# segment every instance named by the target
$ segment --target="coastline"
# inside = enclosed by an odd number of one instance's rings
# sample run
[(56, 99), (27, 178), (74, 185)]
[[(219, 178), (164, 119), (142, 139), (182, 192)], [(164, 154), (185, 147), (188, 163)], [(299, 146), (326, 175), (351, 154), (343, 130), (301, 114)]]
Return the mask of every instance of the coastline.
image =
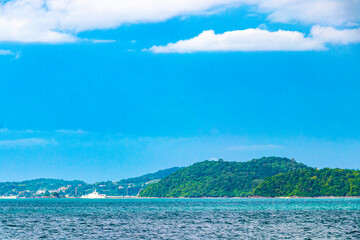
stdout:
[(355, 198), (360, 198), (360, 196), (327, 196), (309, 197), (294, 196), (290, 197), (194, 197), (196, 198), (188, 197), (135, 197), (138, 199), (336, 199)]
[[(123, 199), (174, 199), (205, 199), (203, 200), (210, 199), (360, 199), (360, 196), (329, 196), (307, 197), (301, 197), (297, 196), (287, 197), (193, 197), (148, 197), (126, 196), (108, 196), (105, 198), (89, 198), (86, 200), (90, 200)], [(78, 197), (56, 198), (49, 197), (39, 198), (4, 198), (0, 197), (0, 200), (11, 200), (32, 199), (36, 200), (45, 199), (83, 199), (85, 198)]]

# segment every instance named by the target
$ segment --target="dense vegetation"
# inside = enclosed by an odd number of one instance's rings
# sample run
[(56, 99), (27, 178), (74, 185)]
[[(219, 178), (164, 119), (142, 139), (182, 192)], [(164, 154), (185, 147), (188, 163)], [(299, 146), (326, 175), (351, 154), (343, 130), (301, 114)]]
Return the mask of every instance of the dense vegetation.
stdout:
[(78, 197), (96, 190), (109, 196), (134, 196), (138, 195), (144, 197), (234, 197), (251, 196), (274, 197), (290, 197), (294, 196), (303, 197), (334, 196), (360, 196), (360, 171), (340, 169), (314, 169), (290, 159), (274, 157), (266, 157), (245, 162), (207, 161), (197, 163), (185, 168), (174, 167), (138, 177), (114, 181), (99, 182), (94, 184), (88, 184), (82, 181), (70, 181), (55, 179), (38, 179), (19, 182), (6, 182), (0, 183), (0, 196), (8, 196), (15, 195), (21, 197), (62, 196), (74, 196)]
[(180, 169), (179, 167), (174, 167), (168, 169), (157, 171), (158, 172), (148, 174), (133, 178), (124, 179), (117, 182), (112, 181), (100, 182), (93, 184), (93, 188), (96, 188), (99, 193), (105, 194), (109, 196), (134, 196), (138, 195), (139, 191), (146, 187), (148, 184), (160, 181), (163, 178), (171, 174)]
[(154, 184), (150, 184), (147, 188), (140, 192), (140, 196), (145, 197), (225, 197), (248, 196), (252, 194), (254, 189), (264, 178), (281, 173), (285, 173), (302, 169), (308, 169), (306, 165), (295, 162), (297, 161), (284, 158), (272, 157), (268, 157), (245, 162), (207, 161), (196, 163), (191, 166), (181, 169), (163, 179), (159, 182)]
[(87, 184), (82, 181), (69, 181), (57, 179), (48, 179), (42, 178), (40, 179), (30, 180), (19, 182), (0, 182), (0, 195), (8, 196), (11, 195), (18, 195), (26, 197), (30, 197), (35, 193), (39, 191), (43, 191), (40, 195), (45, 195), (45, 191), (58, 189), (62, 187), (73, 186), (86, 186)]
[(177, 167), (174, 167), (168, 169), (162, 170), (156, 171), (158, 172), (148, 174), (133, 178), (124, 179), (119, 181), (120, 184), (126, 184), (130, 183), (135, 184), (143, 184), (152, 181), (156, 179), (161, 179), (175, 172), (181, 168)]
[(339, 169), (332, 169), (326, 168), (320, 170), (310, 168), (289, 173), (279, 174), (265, 179), (254, 191), (254, 195), (261, 196), (278, 197), (282, 196), (286, 197), (295, 196), (309, 197), (328, 196), (360, 196), (360, 171)]
[(147, 186), (147, 184), (155, 182), (171, 174), (179, 169), (178, 167), (162, 170), (157, 172), (134, 178), (125, 179), (118, 181), (112, 181), (100, 182), (93, 184), (88, 184), (82, 181), (70, 181), (55, 179), (37, 179), (18, 182), (4, 182), (0, 183), (0, 196), (6, 196), (15, 195), (21, 197), (48, 196), (50, 195), (63, 196), (81, 196), (91, 192), (95, 189), (99, 192), (111, 196), (124, 196), (128, 195), (132, 196), (136, 196), (140, 190)]

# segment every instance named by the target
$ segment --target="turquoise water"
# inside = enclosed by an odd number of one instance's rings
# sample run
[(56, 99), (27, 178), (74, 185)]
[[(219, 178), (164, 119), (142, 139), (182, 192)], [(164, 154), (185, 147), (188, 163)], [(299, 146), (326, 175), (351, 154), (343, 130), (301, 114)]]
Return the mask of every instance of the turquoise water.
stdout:
[(74, 199), (18, 199), (16, 200), (0, 200), (0, 239), (144, 239), (360, 239), (360, 199), (106, 199), (96, 200)]

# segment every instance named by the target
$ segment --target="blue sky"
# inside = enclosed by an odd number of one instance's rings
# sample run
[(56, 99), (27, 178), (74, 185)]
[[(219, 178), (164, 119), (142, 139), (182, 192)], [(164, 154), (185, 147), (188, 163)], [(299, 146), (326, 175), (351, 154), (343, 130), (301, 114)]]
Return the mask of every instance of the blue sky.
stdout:
[(174, 166), (184, 166), (207, 159), (223, 158), (234, 161), (244, 161), (263, 156), (285, 156), (316, 167), (360, 168), (360, 19), (356, 11), (360, 9), (359, 2), (330, 0), (322, 1), (256, 1), (250, 4), (245, 0), (182, 1), (162, 1), (161, 7), (136, 0), (134, 4), (109, 0), (103, 2), (89, 1), (85, 7), (81, 1), (12, 0), (0, 2), (0, 181), (29, 179), (41, 177), (80, 179), (91, 182), (126, 178)]

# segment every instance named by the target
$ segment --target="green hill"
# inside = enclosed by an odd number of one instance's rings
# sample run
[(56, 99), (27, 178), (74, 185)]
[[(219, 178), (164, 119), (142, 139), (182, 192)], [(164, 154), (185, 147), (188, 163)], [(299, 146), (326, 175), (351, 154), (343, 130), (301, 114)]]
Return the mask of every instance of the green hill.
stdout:
[(301, 170), (289, 173), (281, 174), (267, 178), (254, 190), (254, 195), (261, 196), (277, 197), (284, 196), (288, 197), (292, 196), (307, 197), (330, 196), (360, 196), (360, 171), (339, 169), (331, 169), (327, 168), (319, 170), (310, 168), (310, 169)]
[(124, 179), (119, 181), (120, 184), (125, 184), (129, 183), (138, 184), (144, 184), (150, 181), (157, 180), (159, 180), (175, 172), (181, 168), (179, 167), (174, 167), (172, 168), (167, 169), (156, 171), (158, 172), (148, 174), (133, 178)]
[(61, 187), (76, 186), (87, 186), (86, 182), (76, 180), (72, 181), (69, 181), (58, 179), (39, 178), (41, 179), (28, 180), (19, 182), (0, 182), (0, 195), (17, 195), (29, 197), (34, 195), (38, 191), (49, 191), (61, 188)]
[(252, 194), (254, 189), (264, 178), (278, 174), (308, 168), (306, 165), (297, 162), (286, 158), (270, 157), (257, 159), (246, 162), (208, 161), (200, 162), (179, 170), (158, 182), (150, 185), (139, 194), (143, 197), (225, 197), (248, 196)]
[(15, 195), (21, 197), (36, 197), (57, 193), (61, 196), (79, 196), (90, 193), (95, 189), (99, 192), (111, 196), (124, 196), (128, 195), (132, 196), (136, 196), (140, 190), (147, 186), (148, 183), (156, 182), (165, 177), (180, 169), (177, 167), (167, 169), (133, 178), (124, 179), (119, 181), (105, 181), (92, 184), (88, 184), (82, 181), (69, 181), (58, 179), (51, 179), (43, 178), (18, 182), (0, 182), (0, 196), (6, 196)]
[(180, 169), (179, 167), (174, 167), (172, 168), (166, 169), (158, 171), (157, 172), (144, 175), (137, 177), (125, 179), (116, 182), (114, 181), (99, 182), (92, 185), (99, 192), (111, 196), (127, 196), (125, 195), (135, 196), (144, 188), (150, 183), (157, 182), (161, 179), (171, 174)]

